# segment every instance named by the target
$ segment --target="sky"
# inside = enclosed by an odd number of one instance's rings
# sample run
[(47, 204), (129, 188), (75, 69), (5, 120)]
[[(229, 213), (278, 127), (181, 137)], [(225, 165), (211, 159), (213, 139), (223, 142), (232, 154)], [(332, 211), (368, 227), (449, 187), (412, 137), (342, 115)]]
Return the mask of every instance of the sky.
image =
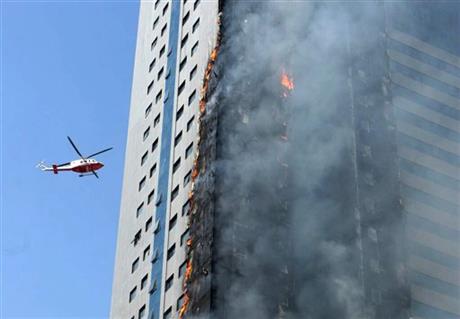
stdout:
[[(1, 318), (107, 318), (109, 313), (126, 139), (139, 3), (135, 1), (114, 2), (90, 1), (59, 2), (55, 1), (2, 1), (1, 8), (1, 256)], [(56, 175), (38, 170), (35, 165), (43, 159), (49, 164), (65, 162), (79, 158), (65, 138), (70, 135), (83, 154), (90, 154), (111, 146), (115, 149), (96, 157), (106, 165), (99, 172), (100, 180), (91, 176), (80, 178), (75, 173), (67, 172)]]

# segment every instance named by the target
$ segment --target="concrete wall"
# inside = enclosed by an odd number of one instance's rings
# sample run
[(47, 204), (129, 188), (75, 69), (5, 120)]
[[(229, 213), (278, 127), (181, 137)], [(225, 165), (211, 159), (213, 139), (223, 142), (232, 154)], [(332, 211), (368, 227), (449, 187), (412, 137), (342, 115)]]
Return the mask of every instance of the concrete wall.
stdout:
[[(113, 287), (111, 318), (162, 318), (164, 313), (170, 311), (171, 318), (177, 318), (177, 303), (182, 293), (182, 279), (179, 275), (179, 267), (185, 260), (185, 245), (181, 243), (181, 236), (186, 233), (188, 217), (182, 215), (182, 207), (187, 202), (190, 183), (184, 185), (184, 179), (192, 168), (194, 151), (186, 157), (185, 152), (192, 143), (196, 144), (198, 105), (202, 80), (209, 54), (213, 48), (217, 31), (218, 1), (197, 1), (189, 0), (176, 3), (169, 1), (141, 2), (131, 102), (122, 196), (121, 203), (119, 229)], [(165, 185), (158, 185), (159, 173), (166, 168), (168, 176), (166, 185), (167, 191), (159, 198), (159, 189)], [(165, 243), (158, 253), (165, 258), (152, 264), (151, 260), (154, 253), (155, 243)], [(159, 226), (163, 231), (154, 235), (156, 221), (160, 219), (160, 209), (165, 204), (164, 224)], [(160, 269), (161, 280), (156, 282), (156, 289), (152, 289), (152, 274)], [(170, 147), (165, 149), (165, 139), (162, 135), (166, 130), (170, 134)], [(174, 275), (173, 285), (165, 293), (165, 281)], [(177, 37), (170, 36), (170, 28), (174, 22), (178, 27)], [(166, 261), (167, 250), (175, 244), (176, 249), (173, 256)], [(156, 295), (160, 301), (158, 309), (150, 309)], [(171, 193), (179, 185), (178, 196), (171, 202)], [(173, 111), (169, 122), (163, 123), (165, 113)], [(178, 16), (170, 16), (174, 5), (178, 6)], [(189, 106), (188, 99), (195, 89), (196, 97)], [(180, 158), (181, 164), (174, 173), (172, 166)], [(182, 92), (178, 96), (178, 88), (184, 80), (186, 84)], [(135, 246), (133, 240), (140, 229), (141, 236)], [(136, 287), (137, 296), (130, 301), (130, 293)], [(182, 139), (175, 145), (174, 139), (182, 131)], [(132, 265), (139, 258), (137, 269), (132, 272)], [(167, 68), (172, 65), (176, 66), (168, 76)], [(139, 184), (145, 176), (145, 184), (139, 191)], [(146, 286), (141, 289), (142, 281), (147, 275)], [(152, 146), (158, 137), (158, 146), (152, 151)], [(174, 83), (167, 88), (168, 79), (174, 79)], [(191, 79), (190, 74), (196, 65), (197, 69)], [(171, 105), (173, 110), (164, 109), (165, 105)], [(177, 44), (168, 43), (172, 39), (177, 39)], [(183, 40), (188, 33), (188, 40), (182, 45)], [(157, 100), (156, 96), (161, 91), (163, 95)], [(149, 127), (149, 134), (144, 138), (144, 134)], [(169, 47), (178, 51), (169, 53)], [(142, 164), (142, 158), (144, 154), (148, 155)], [(139, 217), (137, 210), (143, 204)], [(180, 71), (181, 62), (187, 59)], [(175, 225), (168, 222), (176, 219)], [(162, 36), (162, 29), (166, 24), (166, 28)], [(177, 60), (171, 62), (171, 56)], [(163, 74), (158, 75), (163, 67)], [(166, 88), (169, 94), (166, 99)], [(165, 51), (161, 54), (164, 45)]]

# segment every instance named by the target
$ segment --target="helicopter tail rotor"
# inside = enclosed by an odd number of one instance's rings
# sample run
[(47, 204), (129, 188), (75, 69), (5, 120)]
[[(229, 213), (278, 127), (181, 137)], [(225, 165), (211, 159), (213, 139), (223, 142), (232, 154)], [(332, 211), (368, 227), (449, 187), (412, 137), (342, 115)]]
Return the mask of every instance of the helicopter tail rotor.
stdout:
[(43, 171), (52, 170), (52, 168), (47, 166), (46, 165), (43, 159), (42, 161), (39, 162), (41, 163), (39, 163), (35, 166)]

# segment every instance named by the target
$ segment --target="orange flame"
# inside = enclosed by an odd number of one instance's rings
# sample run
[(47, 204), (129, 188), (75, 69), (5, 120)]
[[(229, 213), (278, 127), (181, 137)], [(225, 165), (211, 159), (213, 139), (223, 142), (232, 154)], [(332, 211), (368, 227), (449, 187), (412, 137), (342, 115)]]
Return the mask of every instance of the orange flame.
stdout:
[(283, 69), (281, 74), (280, 81), (280, 82), (284, 89), (291, 91), (294, 89), (294, 83), (293, 78), (288, 75), (284, 69)]
[(193, 267), (192, 268), (192, 263), (189, 259), (187, 262), (187, 263), (185, 275), (185, 282), (187, 282), (190, 278), (192, 273)]
[(184, 296), (184, 302), (181, 307), (179, 311), (179, 318), (182, 318), (185, 314), (187, 310), (190, 300), (190, 296), (189, 298), (188, 294), (187, 292)]
[[(220, 33), (219, 31), (215, 47), (211, 53), (205, 70), (202, 87), (200, 93), (199, 107), (200, 115), (198, 120), (199, 126), (199, 132), (201, 132), (201, 118), (205, 115), (208, 96), (208, 89), (212, 71), (215, 62), (217, 58), (220, 45)], [(190, 301), (190, 297), (188, 287), (192, 274), (193, 269), (192, 262), (192, 240), (191, 238), (186, 241), (188, 249), (187, 255), (188, 257), (183, 285), (184, 293), (184, 302), (179, 311), (179, 318), (182, 319), (187, 312)], [(206, 168), (204, 161), (200, 161), (200, 154), (198, 152), (193, 164), (192, 176), (191, 174), (192, 186), (188, 195), (190, 200), (190, 211), (193, 211), (195, 205), (194, 194), (194, 187), (196, 179), (200, 173), (200, 170), (204, 171)], [(191, 213), (189, 223), (193, 222)], [(219, 14), (218, 24), (220, 27), (220, 16)]]

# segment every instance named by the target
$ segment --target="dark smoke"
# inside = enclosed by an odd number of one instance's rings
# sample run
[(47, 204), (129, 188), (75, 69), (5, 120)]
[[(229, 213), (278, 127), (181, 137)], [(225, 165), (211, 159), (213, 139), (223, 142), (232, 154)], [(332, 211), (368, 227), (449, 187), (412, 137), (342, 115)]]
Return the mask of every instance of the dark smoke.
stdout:
[[(402, 238), (402, 220), (398, 189), (398, 177), (392, 121), (384, 45), (385, 22), (382, 5), (377, 2), (353, 4), (274, 1), (270, 2), (251, 2), (229, 1), (225, 5), (222, 24), (223, 44), (215, 67), (206, 114), (201, 120), (200, 147), (200, 175), (195, 184), (196, 206), (191, 218), (194, 273), (190, 287), (191, 302), (190, 313), (200, 316), (211, 310), (214, 319), (313, 318), (356, 319), (363, 318), (407, 318), (407, 299), (404, 276)], [(284, 97), (280, 81), (282, 69), (294, 78), (296, 88)], [(371, 106), (360, 112), (363, 101)], [(374, 133), (368, 127), (375, 124)]]

